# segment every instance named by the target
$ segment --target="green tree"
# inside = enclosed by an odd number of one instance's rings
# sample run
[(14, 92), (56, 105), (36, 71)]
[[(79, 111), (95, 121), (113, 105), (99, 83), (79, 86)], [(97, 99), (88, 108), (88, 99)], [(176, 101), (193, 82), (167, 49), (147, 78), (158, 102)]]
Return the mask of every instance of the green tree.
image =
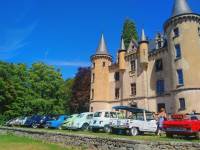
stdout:
[(128, 47), (130, 43), (131, 39), (135, 39), (137, 42), (138, 38), (138, 35), (135, 23), (131, 20), (130, 19), (126, 19), (123, 26), (122, 37), (123, 37), (126, 49), (128, 49)]

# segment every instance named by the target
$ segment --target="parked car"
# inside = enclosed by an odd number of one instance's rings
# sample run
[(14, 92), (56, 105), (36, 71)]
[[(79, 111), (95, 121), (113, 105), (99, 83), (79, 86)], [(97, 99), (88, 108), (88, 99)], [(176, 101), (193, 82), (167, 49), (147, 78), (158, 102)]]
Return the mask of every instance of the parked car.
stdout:
[(24, 126), (29, 127), (36, 128), (41, 127), (44, 120), (44, 118), (45, 116), (38, 115), (34, 115), (32, 116), (27, 118), (26, 123), (25, 121)]
[(118, 118), (118, 116), (117, 112), (107, 111), (97, 111), (99, 112), (95, 112), (94, 115), (94, 116), (90, 124), (90, 128), (93, 132), (97, 132), (99, 130), (103, 130), (105, 132), (110, 132), (110, 123), (112, 119), (117, 118)]
[(29, 117), (20, 117), (16, 120), (16, 124), (14, 125), (19, 126), (23, 126), (28, 118)]
[(64, 122), (61, 127), (63, 128), (61, 129), (70, 129), (70, 128), (72, 125), (74, 121), (79, 115), (80, 114), (74, 114), (70, 116), (69, 117), (69, 118), (65, 121)]
[(166, 133), (166, 136), (169, 137), (173, 137), (174, 135), (189, 136), (196, 136), (197, 139), (200, 139), (200, 116), (199, 114), (193, 115), (175, 114), (176, 115), (172, 115), (171, 119), (167, 121), (164, 121), (163, 128)]
[(61, 127), (64, 122), (65, 121), (69, 118), (68, 117), (67, 115), (57, 115), (59, 116), (54, 116), (52, 120), (46, 122), (45, 128), (52, 128), (61, 129)]
[(13, 118), (15, 119), (11, 119), (5, 123), (5, 126), (9, 126), (10, 127), (15, 126), (17, 119), (18, 118)]
[(76, 117), (72, 123), (71, 127), (69, 127), (69, 129), (76, 130), (80, 129), (83, 130), (88, 130), (89, 128), (90, 123), (93, 117), (94, 113), (90, 112), (85, 112), (87, 113), (82, 113)]
[(152, 112), (146, 110), (133, 107), (125, 106), (116, 106), (112, 109), (126, 111), (126, 115), (129, 111), (130, 116), (129, 117), (125, 116), (125, 118), (119, 118), (113, 119), (110, 125), (111, 127), (111, 131), (114, 133), (118, 132), (117, 133), (121, 130), (123, 130), (129, 135), (135, 136), (139, 134), (143, 134), (145, 132), (151, 132), (156, 133), (157, 131), (157, 121), (154, 119), (153, 114)]

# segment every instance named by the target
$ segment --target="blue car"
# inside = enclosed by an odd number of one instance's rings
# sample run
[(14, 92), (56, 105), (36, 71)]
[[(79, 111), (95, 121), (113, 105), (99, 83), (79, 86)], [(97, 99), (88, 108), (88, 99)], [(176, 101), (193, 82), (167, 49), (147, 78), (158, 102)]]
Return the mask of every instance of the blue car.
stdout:
[(61, 126), (64, 122), (65, 121), (69, 118), (68, 117), (67, 115), (59, 115), (55, 117), (54, 116), (53, 120), (47, 121), (46, 124), (45, 128), (50, 128), (61, 129)]
[(27, 118), (27, 119), (24, 124), (24, 126), (28, 127), (37, 128), (39, 123), (40, 123), (41, 119), (42, 121), (43, 116), (38, 115), (34, 115), (32, 116)]

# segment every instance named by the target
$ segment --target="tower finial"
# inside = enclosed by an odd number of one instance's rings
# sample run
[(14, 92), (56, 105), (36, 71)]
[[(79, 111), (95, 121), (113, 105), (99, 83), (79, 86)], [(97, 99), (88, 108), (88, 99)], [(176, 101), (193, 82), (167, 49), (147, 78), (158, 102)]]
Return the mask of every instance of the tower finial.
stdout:
[(121, 39), (120, 50), (126, 50), (123, 37)]
[(97, 47), (96, 54), (103, 54), (108, 55), (108, 52), (106, 44), (103, 33), (102, 33), (101, 37), (98, 48)]
[(178, 15), (190, 13), (192, 13), (192, 11), (187, 3), (187, 0), (175, 0), (172, 13), (172, 17), (174, 17)]
[(141, 40), (139, 41), (147, 41), (147, 40), (144, 29), (142, 29), (142, 30)]

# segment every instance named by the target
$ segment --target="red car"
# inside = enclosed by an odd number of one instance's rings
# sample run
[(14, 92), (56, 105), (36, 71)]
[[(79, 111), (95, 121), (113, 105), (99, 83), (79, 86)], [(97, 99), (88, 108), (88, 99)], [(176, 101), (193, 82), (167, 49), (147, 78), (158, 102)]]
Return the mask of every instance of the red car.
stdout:
[(191, 115), (182, 115), (178, 114), (176, 115), (172, 115), (171, 119), (166, 121), (164, 121), (163, 128), (166, 133), (166, 136), (169, 137), (173, 137), (173, 135), (191, 136), (196, 136), (197, 139), (200, 139), (200, 116), (199, 114)]

